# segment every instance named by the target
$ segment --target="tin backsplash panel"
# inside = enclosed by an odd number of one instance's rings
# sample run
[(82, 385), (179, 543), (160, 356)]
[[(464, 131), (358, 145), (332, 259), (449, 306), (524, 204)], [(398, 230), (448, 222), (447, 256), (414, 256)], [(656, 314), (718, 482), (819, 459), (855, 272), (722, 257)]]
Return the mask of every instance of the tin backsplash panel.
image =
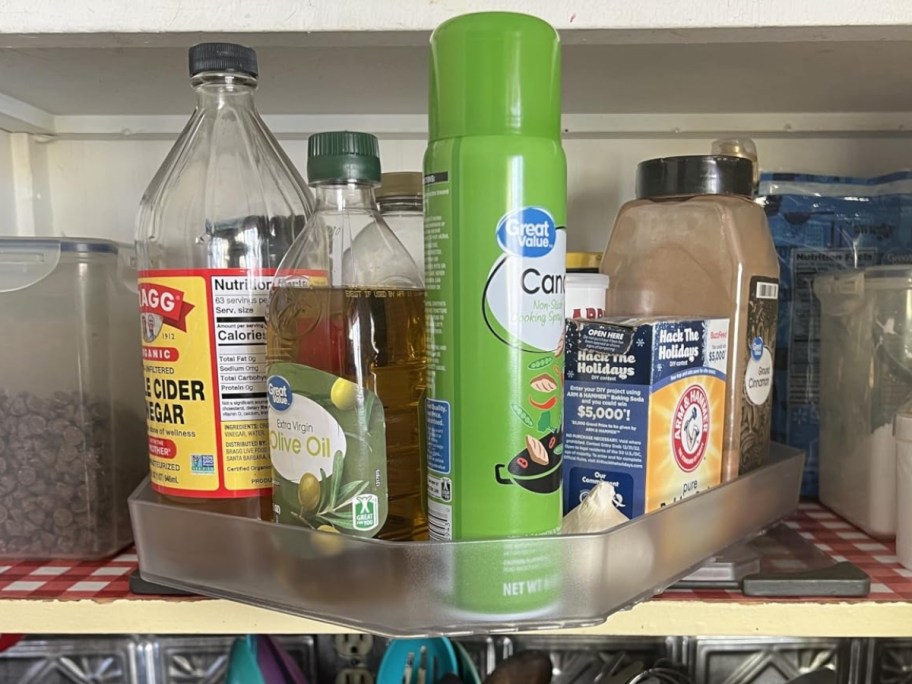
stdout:
[(804, 639), (775, 638), (757, 639), (723, 638), (701, 638), (690, 640), (688, 658), (695, 684), (784, 684), (809, 673), (827, 669), (832, 672), (834, 684), (847, 684), (857, 681), (852, 675), (853, 640), (808, 638)]
[[(696, 684), (782, 684), (816, 670), (826, 670), (827, 680), (840, 684), (912, 684), (912, 639), (730, 638), (534, 636), (515, 635), (459, 638), (483, 678), (511, 654), (533, 648), (549, 652), (554, 666), (554, 684), (585, 684), (598, 681), (599, 673), (623, 671), (638, 662), (645, 667), (664, 666), (677, 669), (678, 681)], [(97, 637), (33, 637), (0, 654), (0, 682), (8, 684), (218, 684), (225, 681), (232, 636), (101, 636)], [(280, 641), (313, 684), (359, 681), (371, 684), (388, 640), (366, 635), (280, 636)]]
[(866, 672), (866, 681), (875, 682), (882, 684), (912, 684), (912, 639), (872, 639)]

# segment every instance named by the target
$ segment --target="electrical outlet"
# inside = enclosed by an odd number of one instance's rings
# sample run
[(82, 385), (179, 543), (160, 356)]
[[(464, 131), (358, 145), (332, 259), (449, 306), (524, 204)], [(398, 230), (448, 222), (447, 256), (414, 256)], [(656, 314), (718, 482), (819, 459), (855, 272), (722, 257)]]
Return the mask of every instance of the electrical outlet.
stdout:
[(348, 668), (342, 670), (336, 675), (335, 684), (374, 684), (375, 680), (372, 674), (366, 670), (360, 669), (352, 669)]
[(374, 645), (374, 639), (372, 635), (366, 634), (343, 634), (334, 636), (334, 647), (338, 654), (347, 658), (366, 658), (371, 652)]

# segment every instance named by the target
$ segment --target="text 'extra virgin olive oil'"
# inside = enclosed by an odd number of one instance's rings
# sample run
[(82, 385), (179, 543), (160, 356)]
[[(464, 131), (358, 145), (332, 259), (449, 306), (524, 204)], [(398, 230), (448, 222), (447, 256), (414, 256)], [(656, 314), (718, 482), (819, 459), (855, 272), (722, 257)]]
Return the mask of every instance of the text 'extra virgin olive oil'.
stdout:
[[(458, 17), (442, 24), (431, 37), (429, 122), (430, 140), (425, 157), (425, 254), (429, 356), (427, 405), (428, 503), (429, 533), (435, 539), (471, 539), (555, 534), (560, 530), (563, 438), (562, 392), (566, 231), (566, 162), (560, 139), (560, 47), (556, 31), (546, 23), (531, 16), (493, 12)], [(500, 558), (474, 558), (466, 550), (455, 563), (454, 600), (468, 611), (526, 614), (545, 608), (554, 599), (560, 560), (541, 545), (517, 540), (505, 544)]]
[(316, 211), (276, 273), (269, 301), (267, 337), (270, 453), (274, 472), (274, 512), (276, 521), (323, 530), (393, 540), (421, 539), (426, 535), (420, 445), (420, 415), (426, 375), (424, 292), (420, 273), (411, 257), (380, 216), (373, 193), (381, 178), (376, 137), (362, 133), (340, 132), (313, 135), (309, 142), (308, 174), (317, 198)]

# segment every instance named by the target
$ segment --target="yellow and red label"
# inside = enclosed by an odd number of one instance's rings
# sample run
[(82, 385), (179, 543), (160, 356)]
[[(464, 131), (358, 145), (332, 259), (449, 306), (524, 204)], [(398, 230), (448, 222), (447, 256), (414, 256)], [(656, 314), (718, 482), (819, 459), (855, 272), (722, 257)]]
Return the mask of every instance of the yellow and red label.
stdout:
[(272, 472), (269, 456), (266, 389), (266, 340), (265, 311), (274, 270), (250, 271), (243, 269), (146, 270), (139, 274), (142, 347), (152, 488), (164, 494), (201, 498), (231, 498), (267, 494), (272, 486)]
[(649, 401), (648, 440), (648, 459), (646, 464), (645, 509), (647, 513), (719, 484), (721, 480), (726, 383), (724, 379), (708, 374), (698, 374), (677, 380), (653, 392)]

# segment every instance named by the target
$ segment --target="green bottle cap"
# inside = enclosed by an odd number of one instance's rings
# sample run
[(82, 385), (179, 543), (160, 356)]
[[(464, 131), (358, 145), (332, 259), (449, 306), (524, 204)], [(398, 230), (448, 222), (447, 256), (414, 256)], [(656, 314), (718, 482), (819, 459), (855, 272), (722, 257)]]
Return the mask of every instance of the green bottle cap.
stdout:
[(559, 37), (553, 27), (538, 18), (521, 14), (501, 12), (484, 12), (457, 17), (442, 24), (433, 32), (430, 41), (429, 122), (429, 140), (472, 135), (493, 135), (516, 134), (560, 139), (561, 66)]
[(381, 178), (381, 169), (379, 155), (379, 144), (376, 136), (366, 133), (346, 131), (320, 132), (308, 138), (308, 151), (307, 174), (310, 183), (333, 181), (379, 182)]

